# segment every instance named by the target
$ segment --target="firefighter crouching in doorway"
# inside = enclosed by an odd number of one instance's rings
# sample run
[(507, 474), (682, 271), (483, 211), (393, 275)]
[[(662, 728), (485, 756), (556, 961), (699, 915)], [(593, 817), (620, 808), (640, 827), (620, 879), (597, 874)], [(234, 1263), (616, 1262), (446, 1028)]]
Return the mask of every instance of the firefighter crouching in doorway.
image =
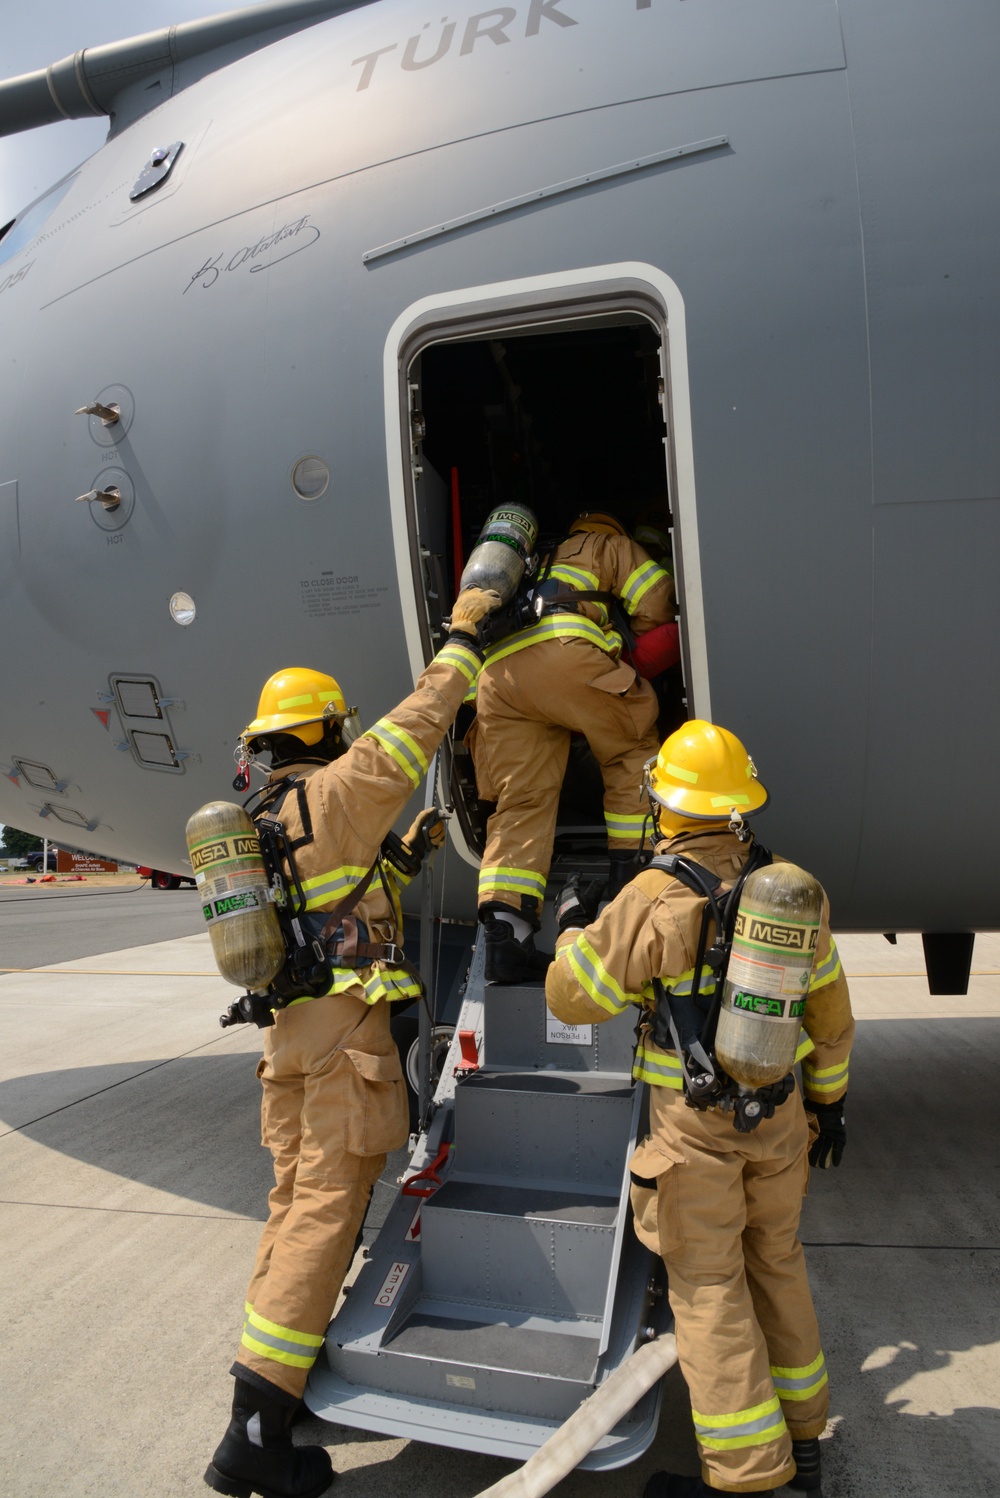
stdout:
[[(482, 665), (476, 624), (501, 601), (495, 593), (466, 589), (455, 602), (448, 639), (405, 700), (360, 737), (336, 680), (312, 671), (282, 671), (265, 683), (256, 719), (243, 731), (245, 749), (270, 754), (271, 772), (262, 807), (283, 824), (308, 904), (304, 922), (314, 921), (332, 963), (333, 984), (323, 997), (292, 999), (264, 1032), (262, 1123), (262, 1141), (273, 1153), (275, 1183), (246, 1298), (244, 1331), (232, 1372), (236, 1381), (231, 1423), (205, 1474), (207, 1485), (224, 1494), (266, 1493), (271, 1498), (313, 1498), (326, 1490), (334, 1474), (323, 1446), (295, 1447), (288, 1431), (349, 1267), (374, 1183), (384, 1168), (386, 1153), (405, 1144), (409, 1111), (399, 1057), (390, 1034), (388, 1002), (418, 994), (418, 979), (401, 957), (401, 914), (391, 874), (380, 860), (380, 845), (429, 768), (429, 763)], [(417, 845), (424, 812), (404, 840)], [(363, 896), (351, 902), (370, 874)]]
[[(533, 950), (554, 841), (557, 809), (573, 731), (584, 734), (600, 768), (604, 786), (604, 812), (611, 863), (610, 891), (620, 888), (636, 870), (635, 857), (641, 846), (645, 820), (641, 792), (641, 767), (656, 750), (657, 699), (651, 685), (620, 657), (623, 643), (611, 619), (610, 595), (619, 600), (635, 638), (674, 618), (672, 578), (637, 546), (613, 516), (584, 512), (539, 569), (536, 593), (544, 598), (542, 617), (489, 649), (477, 691), (477, 714), (470, 741), (480, 797), (497, 805), (489, 819), (478, 887), (479, 912), (486, 938), (485, 976), (488, 982), (514, 983), (542, 976), (551, 958)], [(608, 601), (572, 597), (603, 592)]]
[[(681, 1057), (653, 1041), (653, 980), (660, 978), (667, 992), (682, 995), (692, 989), (707, 899), (653, 862), (594, 920), (591, 893), (571, 881), (556, 905), (561, 935), (545, 986), (549, 1009), (564, 1023), (601, 1023), (635, 1004), (644, 1009), (634, 1075), (650, 1084), (650, 1134), (631, 1159), (636, 1232), (666, 1264), (681, 1369), (688, 1384), (703, 1476), (654, 1475), (645, 1498), (693, 1498), (711, 1491), (766, 1493), (785, 1483), (806, 1491), (820, 1488), (819, 1441), (829, 1411), (827, 1375), (797, 1228), (810, 1165), (838, 1165), (844, 1146), (843, 1102), (854, 1026), (847, 987), (830, 930), (828, 903), (816, 885), (819, 931), (811, 964), (801, 974), (808, 985), (799, 1043), (806, 1105), (796, 1088), (747, 1132), (737, 1132), (734, 1111), (687, 1106)], [(725, 890), (738, 879), (749, 858), (764, 858), (742, 819), (764, 808), (768, 797), (742, 744), (730, 732), (702, 721), (691, 721), (665, 741), (647, 781), (661, 855), (685, 854)], [(704, 968), (699, 991), (712, 991), (714, 975)]]

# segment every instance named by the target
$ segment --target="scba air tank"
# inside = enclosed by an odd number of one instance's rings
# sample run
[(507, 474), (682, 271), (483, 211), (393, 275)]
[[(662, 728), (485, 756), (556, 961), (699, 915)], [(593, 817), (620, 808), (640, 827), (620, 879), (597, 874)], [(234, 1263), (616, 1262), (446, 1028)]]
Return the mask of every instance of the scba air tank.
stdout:
[(737, 1083), (750, 1088), (765, 1087), (786, 1077), (794, 1065), (822, 915), (823, 893), (815, 878), (791, 863), (773, 863), (749, 875), (741, 893), (714, 1047), (718, 1062)]
[(219, 801), (206, 804), (191, 816), (186, 827), (187, 846), (220, 974), (229, 982), (252, 991), (264, 991), (284, 964), (285, 948), (254, 823), (242, 806)]
[(489, 515), (461, 576), (460, 589), (472, 587), (496, 590), (506, 604), (514, 595), (524, 575), (528, 561), (534, 551), (538, 535), (538, 522), (532, 511), (519, 503), (496, 508)]

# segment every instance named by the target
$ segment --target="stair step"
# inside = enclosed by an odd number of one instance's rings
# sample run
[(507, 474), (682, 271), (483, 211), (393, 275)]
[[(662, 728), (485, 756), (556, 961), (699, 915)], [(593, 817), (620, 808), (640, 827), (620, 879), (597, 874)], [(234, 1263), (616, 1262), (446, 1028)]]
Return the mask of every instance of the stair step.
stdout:
[(582, 1189), (618, 1195), (621, 1188), (624, 1153), (630, 1136), (633, 1090), (626, 1080), (582, 1073), (481, 1071), (464, 1080), (456, 1091), (456, 1149), (452, 1176), (498, 1182), (545, 1184), (563, 1189)]
[(433, 1302), (421, 1302), (383, 1350), (393, 1354), (453, 1364), (458, 1362), (471, 1369), (493, 1369), (586, 1383), (593, 1379), (597, 1370), (599, 1342), (595, 1336), (539, 1330), (524, 1326), (475, 1320), (471, 1309), (466, 1319), (442, 1314)]
[(533, 1068), (554, 1065), (561, 1071), (610, 1073), (630, 1076), (634, 1051), (636, 1015), (631, 1008), (620, 1015), (601, 1024), (568, 1027), (555, 1019), (547, 1009), (540, 984), (517, 986), (487, 986), (485, 990), (485, 1064), (489, 1070), (514, 1067)]
[(421, 1216), (421, 1251), (424, 1297), (549, 1316), (602, 1316), (620, 1203), (614, 1198), (579, 1192), (561, 1192), (451, 1180), (427, 1201)]

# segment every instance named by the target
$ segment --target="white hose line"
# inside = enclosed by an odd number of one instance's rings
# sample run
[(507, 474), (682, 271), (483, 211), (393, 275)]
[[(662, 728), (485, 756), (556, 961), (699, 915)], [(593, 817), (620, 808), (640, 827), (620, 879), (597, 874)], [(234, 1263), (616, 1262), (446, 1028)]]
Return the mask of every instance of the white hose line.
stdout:
[(677, 1360), (676, 1342), (672, 1333), (666, 1333), (641, 1347), (618, 1368), (520, 1468), (483, 1491), (478, 1498), (538, 1498), (547, 1493), (581, 1461)]

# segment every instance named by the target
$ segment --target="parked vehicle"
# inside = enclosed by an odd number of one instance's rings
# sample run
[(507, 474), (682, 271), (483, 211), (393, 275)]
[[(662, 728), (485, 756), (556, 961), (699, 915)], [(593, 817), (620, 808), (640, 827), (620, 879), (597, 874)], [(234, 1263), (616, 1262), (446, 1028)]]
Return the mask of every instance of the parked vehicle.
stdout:
[(137, 874), (142, 878), (149, 878), (152, 888), (160, 890), (175, 890), (185, 885), (195, 887), (195, 880), (190, 876), (176, 875), (165, 871), (154, 869), (148, 866), (138, 865)]
[(26, 857), (26, 866), (37, 872), (55, 872), (57, 867), (58, 849), (50, 845), (46, 852), (44, 848), (29, 851)]

